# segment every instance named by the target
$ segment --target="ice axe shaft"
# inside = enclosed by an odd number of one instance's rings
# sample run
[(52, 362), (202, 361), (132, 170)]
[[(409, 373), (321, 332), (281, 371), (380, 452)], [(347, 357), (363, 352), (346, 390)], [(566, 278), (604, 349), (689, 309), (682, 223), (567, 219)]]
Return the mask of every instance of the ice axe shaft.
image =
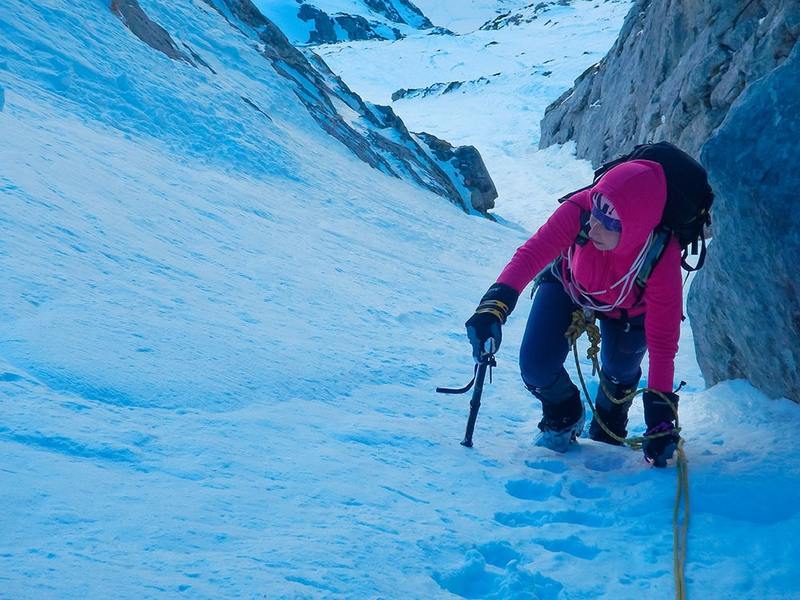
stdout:
[(473, 433), (477, 417), (481, 404), (481, 399), (486, 373), (489, 366), (489, 360), (478, 364), (472, 396), (470, 402), (470, 410), (464, 438), (460, 445), (467, 447), (473, 447)]
[[(473, 392), (470, 402), (470, 410), (464, 438), (460, 445), (467, 447), (473, 447), (473, 433), (477, 417), (481, 404), (481, 399), (487, 370), (497, 365), (494, 356), (497, 348), (497, 344), (493, 338), (489, 338), (485, 343), (484, 350), (479, 360), (475, 366), (475, 375), (471, 381), (466, 386), (456, 389), (437, 387), (436, 391), (440, 393), (451, 394), (463, 394), (473, 388)], [(490, 375), (491, 381), (491, 370)]]

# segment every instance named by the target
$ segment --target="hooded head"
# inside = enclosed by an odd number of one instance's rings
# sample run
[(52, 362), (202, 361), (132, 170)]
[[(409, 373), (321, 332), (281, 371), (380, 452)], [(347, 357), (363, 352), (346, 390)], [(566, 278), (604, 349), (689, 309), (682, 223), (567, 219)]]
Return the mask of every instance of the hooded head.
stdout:
[(593, 199), (593, 214), (609, 229), (613, 231), (618, 222), (620, 231), (619, 243), (611, 252), (623, 254), (639, 252), (650, 234), (662, 218), (667, 192), (666, 180), (662, 167), (656, 162), (644, 160), (634, 160), (617, 165), (604, 174), (591, 190), (592, 198), (599, 198), (596, 205)]

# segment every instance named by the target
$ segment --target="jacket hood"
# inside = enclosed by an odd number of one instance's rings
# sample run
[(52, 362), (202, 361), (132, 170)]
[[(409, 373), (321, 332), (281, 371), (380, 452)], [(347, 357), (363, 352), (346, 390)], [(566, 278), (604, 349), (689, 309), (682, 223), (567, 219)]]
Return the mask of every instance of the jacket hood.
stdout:
[(592, 194), (601, 193), (612, 203), (622, 227), (619, 244), (611, 252), (623, 255), (639, 252), (650, 234), (661, 220), (666, 201), (667, 189), (665, 176), (662, 167), (656, 162), (644, 160), (634, 160), (617, 165), (604, 174), (591, 190)]

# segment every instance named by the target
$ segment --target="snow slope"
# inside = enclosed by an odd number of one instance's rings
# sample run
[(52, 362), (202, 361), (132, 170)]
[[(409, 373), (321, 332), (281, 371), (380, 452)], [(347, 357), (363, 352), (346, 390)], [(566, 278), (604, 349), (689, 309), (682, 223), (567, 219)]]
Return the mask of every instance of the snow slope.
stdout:
[[(209, 80), (152, 52), (127, 33), (103, 4), (49, 0), (0, 12), (0, 227), (0, 597), (7, 598), (645, 598), (672, 594), (671, 520), (675, 470), (650, 470), (636, 453), (585, 441), (564, 457), (530, 445), (539, 412), (519, 382), (514, 362), (528, 304), (524, 299), (506, 329), (493, 384), (487, 386), (472, 451), (460, 447), (468, 398), (434, 395), (435, 385), (461, 384), (472, 371), (462, 323), (525, 233), (466, 215), (440, 197), (370, 168), (318, 127), (299, 103), (250, 54), (243, 40), (194, 2), (142, 4), (237, 82)], [(690, 598), (799, 598), (794, 563), (800, 551), (800, 457), (792, 450), (800, 419), (799, 407), (786, 400), (769, 402), (744, 382), (731, 382), (703, 393), (685, 336), (678, 369), (691, 384), (681, 400), (693, 492), (688, 575)], [(277, 125), (256, 129), (241, 126), (225, 88), (256, 90)], [(635, 407), (631, 423), (641, 432), (641, 410)], [(573, 167), (567, 165), (558, 177), (569, 181)]]

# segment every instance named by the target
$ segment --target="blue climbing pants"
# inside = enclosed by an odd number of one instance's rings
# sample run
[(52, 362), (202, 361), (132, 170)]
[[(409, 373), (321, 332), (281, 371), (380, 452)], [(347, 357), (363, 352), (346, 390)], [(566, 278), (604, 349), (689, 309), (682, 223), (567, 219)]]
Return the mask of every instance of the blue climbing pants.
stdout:
[[(571, 323), (573, 311), (579, 308), (571, 299), (559, 281), (546, 279), (540, 283), (535, 295), (520, 350), (520, 367), (522, 379), (527, 387), (544, 402), (548, 401), (557, 403), (569, 399), (562, 396), (570, 394), (574, 387), (564, 367), (569, 349), (568, 342), (564, 335)], [(644, 326), (644, 315), (626, 319), (600, 319), (601, 339), (600, 361), (603, 373), (611, 382), (625, 386), (637, 386), (641, 373), (640, 366), (646, 350)], [(606, 404), (606, 398), (598, 398), (601, 404)]]

